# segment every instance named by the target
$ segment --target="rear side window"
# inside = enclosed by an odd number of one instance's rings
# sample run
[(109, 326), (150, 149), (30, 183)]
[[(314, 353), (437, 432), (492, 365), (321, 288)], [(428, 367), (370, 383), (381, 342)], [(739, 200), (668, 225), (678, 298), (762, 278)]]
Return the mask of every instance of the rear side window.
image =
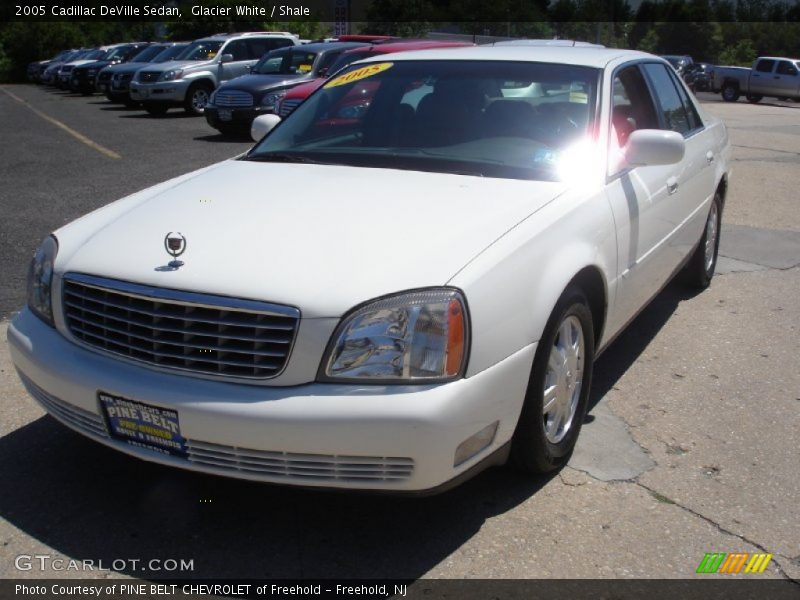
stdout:
[(689, 97), (684, 87), (675, 73), (670, 73), (670, 75), (682, 101), (687, 115), (691, 133), (704, 127), (701, 119), (694, 104)]
[(795, 76), (798, 74), (798, 70), (793, 64), (788, 61), (779, 61), (778, 66), (776, 72), (777, 74)]
[(275, 49), (292, 45), (291, 40), (284, 38), (258, 38), (246, 40), (249, 51), (250, 59), (259, 59), (268, 52)]
[(775, 61), (767, 59), (759, 60), (756, 66), (756, 71), (761, 72), (768, 73), (772, 72)]
[(644, 70), (651, 84), (656, 101), (658, 103), (664, 124), (664, 128), (686, 135), (692, 130), (687, 112), (675, 86), (665, 65), (652, 63), (643, 65)]

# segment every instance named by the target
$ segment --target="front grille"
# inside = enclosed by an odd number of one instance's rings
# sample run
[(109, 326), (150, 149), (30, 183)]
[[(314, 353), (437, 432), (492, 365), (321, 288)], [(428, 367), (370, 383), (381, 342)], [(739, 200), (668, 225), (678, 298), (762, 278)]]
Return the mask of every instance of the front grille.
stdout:
[(64, 65), (61, 67), (61, 71), (64, 72), (71, 72), (75, 65)]
[(408, 479), (413, 472), (414, 462), (412, 458), (323, 455), (262, 451), (196, 441), (187, 440), (188, 460), (199, 465), (247, 474), (301, 480), (356, 482), (383, 481), (397, 481)]
[(288, 361), (299, 321), (299, 311), (294, 308), (259, 302), (157, 288), (77, 274), (70, 274), (64, 277), (63, 302), (65, 320), (70, 333), (78, 340), (99, 350), (164, 368), (215, 376), (266, 379), (279, 375)]
[(295, 110), (303, 100), (301, 99), (290, 99), (281, 102), (279, 115), (282, 119)]
[(26, 376), (22, 372), (18, 372), (21, 380), (28, 391), (48, 412), (59, 420), (86, 434), (98, 437), (107, 438), (108, 434), (103, 419), (98, 415), (89, 412), (72, 405), (50, 394), (35, 384)]
[(138, 81), (145, 83), (149, 83), (157, 81), (161, 74), (160, 72), (156, 72), (138, 71)]
[(253, 95), (247, 92), (236, 90), (224, 90), (216, 93), (214, 102), (217, 107), (251, 107), (254, 103)]

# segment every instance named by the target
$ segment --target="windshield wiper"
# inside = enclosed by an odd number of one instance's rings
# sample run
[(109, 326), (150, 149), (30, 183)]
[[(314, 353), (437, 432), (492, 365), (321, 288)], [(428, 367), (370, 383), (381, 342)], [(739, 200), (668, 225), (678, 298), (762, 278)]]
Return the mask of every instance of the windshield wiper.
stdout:
[(298, 154), (290, 153), (284, 153), (272, 152), (270, 153), (250, 155), (243, 157), (243, 160), (266, 162), (298, 163), (317, 164), (331, 164), (313, 159)]

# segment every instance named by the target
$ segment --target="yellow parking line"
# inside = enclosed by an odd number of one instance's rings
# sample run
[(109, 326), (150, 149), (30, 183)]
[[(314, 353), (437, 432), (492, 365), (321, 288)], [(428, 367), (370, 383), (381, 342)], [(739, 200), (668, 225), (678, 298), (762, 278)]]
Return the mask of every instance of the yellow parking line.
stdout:
[(0, 89), (10, 97), (25, 106), (37, 115), (65, 131), (81, 142), (110, 158), (115, 159), (122, 159), (121, 155), (97, 143), (58, 120), (38, 110), (25, 100), (21, 98), (4, 87), (0, 87)]

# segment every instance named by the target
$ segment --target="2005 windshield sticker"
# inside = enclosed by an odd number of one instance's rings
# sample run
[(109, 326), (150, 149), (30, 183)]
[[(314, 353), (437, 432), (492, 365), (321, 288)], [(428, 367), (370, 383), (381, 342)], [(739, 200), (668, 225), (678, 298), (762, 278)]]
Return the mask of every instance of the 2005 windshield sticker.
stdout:
[(187, 453), (184, 439), (180, 433), (178, 415), (176, 411), (157, 407), (134, 401), (102, 392), (97, 393), (105, 414), (110, 433), (114, 438), (125, 441), (131, 445), (170, 455), (185, 457)]
[(346, 84), (373, 76), (392, 67), (393, 63), (388, 62), (369, 65), (349, 72), (335, 78), (325, 84), (324, 88), (330, 88)]

